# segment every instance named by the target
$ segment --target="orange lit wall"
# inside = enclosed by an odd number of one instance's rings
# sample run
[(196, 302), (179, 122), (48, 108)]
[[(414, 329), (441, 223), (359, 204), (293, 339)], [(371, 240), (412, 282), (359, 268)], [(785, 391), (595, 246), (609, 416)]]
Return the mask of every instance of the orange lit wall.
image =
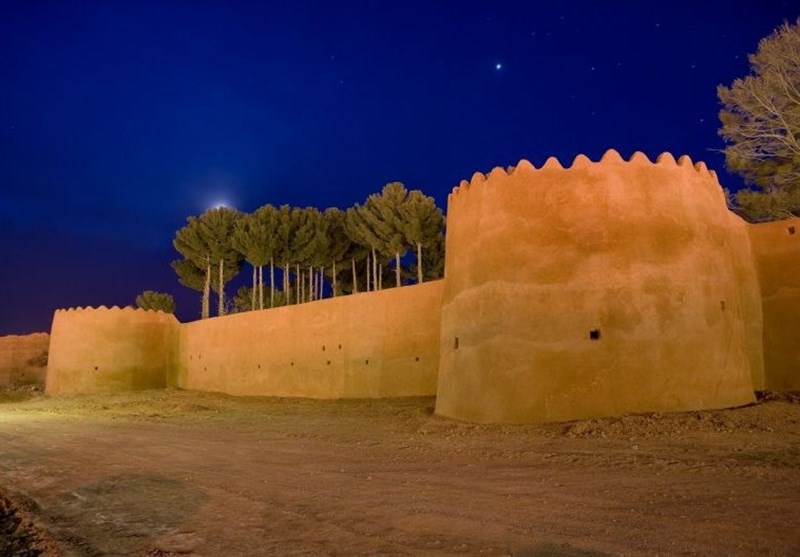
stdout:
[(765, 374), (765, 388), (772, 390), (800, 390), (800, 218), (795, 217), (781, 221), (750, 225), (749, 230), (755, 254), (755, 261), (760, 283), (764, 314), (763, 327)]
[(509, 173), (497, 167), (487, 176), (478, 173), (455, 189), (449, 198), (445, 286), (442, 310), (441, 352), (436, 410), (440, 415), (480, 422), (530, 422), (568, 420), (630, 413), (728, 407), (753, 402), (753, 380), (761, 374), (760, 329), (748, 323), (762, 321), (758, 285), (750, 262), (747, 224), (729, 212), (715, 174), (683, 157), (678, 161), (666, 153), (654, 164), (639, 152), (626, 162), (613, 150), (596, 163), (580, 155), (568, 170), (552, 158), (539, 170), (525, 160)]

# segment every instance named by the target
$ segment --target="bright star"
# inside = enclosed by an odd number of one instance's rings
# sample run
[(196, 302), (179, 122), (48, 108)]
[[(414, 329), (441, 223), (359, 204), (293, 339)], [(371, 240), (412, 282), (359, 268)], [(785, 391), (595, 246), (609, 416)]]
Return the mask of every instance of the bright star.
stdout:
[(498, 71), (502, 69), (502, 64), (500, 63), (496, 63), (495, 68)]

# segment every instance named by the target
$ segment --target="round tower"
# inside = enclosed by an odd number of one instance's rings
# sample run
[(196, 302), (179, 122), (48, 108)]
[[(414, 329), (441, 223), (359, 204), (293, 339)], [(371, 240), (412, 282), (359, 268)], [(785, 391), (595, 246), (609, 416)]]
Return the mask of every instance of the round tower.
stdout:
[(666, 152), (654, 163), (638, 152), (627, 162), (611, 149), (596, 164), (580, 154), (568, 169), (551, 157), (539, 170), (524, 160), (508, 171), (496, 167), (487, 176), (479, 173), (453, 190), (448, 202), (446, 271), (442, 312), (441, 354), (436, 410), (440, 415), (480, 422), (539, 422), (589, 418), (637, 412), (672, 411), (733, 406), (753, 402), (753, 376), (761, 373), (760, 301), (745, 223), (729, 211), (714, 172), (684, 156), (677, 161)]
[(52, 323), (45, 392), (52, 395), (65, 394), (98, 394), (166, 387), (169, 373), (175, 368), (176, 362), (179, 323), (174, 315), (156, 311), (101, 306), (100, 308), (78, 308), (56, 311)]

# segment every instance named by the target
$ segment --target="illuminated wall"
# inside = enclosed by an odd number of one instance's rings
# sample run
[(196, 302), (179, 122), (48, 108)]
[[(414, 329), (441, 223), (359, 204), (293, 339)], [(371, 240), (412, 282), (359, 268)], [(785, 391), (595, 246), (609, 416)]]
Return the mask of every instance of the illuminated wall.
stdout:
[(800, 390), (800, 218), (795, 217), (782, 221), (750, 225), (749, 232), (752, 240), (763, 302), (763, 327), (765, 375), (765, 388), (772, 390)]
[(35, 333), (28, 335), (10, 335), (0, 337), (0, 388), (18, 384), (44, 384), (46, 368), (43, 364), (46, 362), (46, 357), (49, 344), (49, 335), (45, 333)]
[(439, 315), (442, 281), (436, 281), (419, 285), (327, 299), (299, 305), (231, 315), (182, 325), (180, 333), (180, 371), (174, 382), (180, 388), (222, 392), (237, 395), (258, 395), (324, 398), (392, 397), (436, 394), (439, 353)]
[(241, 395), (337, 398), (437, 395), (436, 411), (441, 415), (479, 422), (543, 422), (628, 414), (728, 407), (752, 402), (754, 389), (800, 390), (800, 219), (751, 226), (728, 210), (715, 174), (700, 163), (663, 153), (655, 163), (639, 152), (626, 162), (612, 149), (597, 163), (579, 155), (567, 170), (551, 157), (540, 170), (524, 161), (508, 172), (497, 167), (488, 176), (478, 173), (453, 190), (448, 203), (446, 275), (441, 281), (181, 324), (168, 314), (107, 307), (57, 311), (52, 324), (47, 393), (101, 393), (168, 386)]
[(176, 367), (176, 360), (179, 323), (173, 315), (159, 312), (117, 307), (101, 308), (80, 308), (55, 311), (52, 325), (46, 386), (46, 394), (83, 394), (108, 393), (166, 387), (168, 372)]
[(525, 160), (509, 173), (497, 167), (487, 176), (478, 173), (455, 189), (449, 197), (445, 286), (442, 310), (441, 353), (436, 411), (442, 415), (479, 422), (530, 422), (565, 420), (650, 411), (671, 411), (734, 406), (753, 401), (753, 379), (760, 376), (760, 330), (761, 312), (757, 281), (751, 265), (746, 223), (729, 212), (715, 174), (683, 157), (678, 161), (666, 153), (654, 164), (639, 152), (627, 162), (611, 150), (597, 164), (579, 155), (568, 170), (552, 158), (539, 170)]

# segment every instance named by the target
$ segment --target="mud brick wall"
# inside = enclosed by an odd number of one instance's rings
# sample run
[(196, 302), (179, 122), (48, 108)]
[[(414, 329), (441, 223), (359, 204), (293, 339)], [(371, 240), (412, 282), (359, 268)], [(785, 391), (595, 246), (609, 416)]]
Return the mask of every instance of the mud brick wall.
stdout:
[(170, 381), (180, 388), (228, 393), (235, 395), (258, 395), (321, 398), (364, 398), (432, 395), (436, 392), (439, 357), (439, 321), (442, 280), (419, 285), (327, 299), (298, 305), (232, 315), (185, 324), (180, 329), (179, 374)]
[(795, 217), (782, 221), (750, 225), (749, 230), (754, 249), (755, 263), (759, 278), (763, 303), (763, 334), (765, 373), (765, 388), (773, 390), (800, 390), (800, 218)]
[(436, 411), (445, 416), (480, 422), (529, 422), (567, 420), (652, 411), (672, 411), (733, 406), (752, 402), (754, 381), (762, 376), (760, 295), (751, 257), (746, 223), (729, 212), (715, 174), (684, 156), (677, 161), (667, 152), (654, 163), (638, 152), (628, 162), (611, 150), (597, 163), (579, 155), (567, 170), (553, 157), (539, 170), (525, 160), (509, 171), (497, 168), (487, 175), (477, 173), (454, 190), (449, 199), (445, 285), (442, 310), (441, 356)]

